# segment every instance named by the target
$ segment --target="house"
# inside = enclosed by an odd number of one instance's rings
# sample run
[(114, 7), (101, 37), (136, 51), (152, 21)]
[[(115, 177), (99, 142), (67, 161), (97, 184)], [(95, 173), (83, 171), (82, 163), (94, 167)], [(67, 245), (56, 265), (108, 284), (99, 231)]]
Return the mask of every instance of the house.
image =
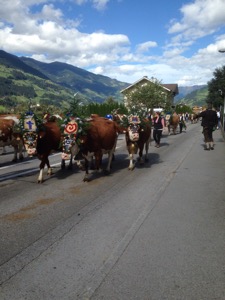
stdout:
[[(155, 84), (154, 82), (154, 78), (149, 79), (147, 76), (145, 76), (140, 79), (127, 87), (125, 89), (121, 90), (121, 94), (122, 92), (124, 99), (124, 103), (126, 107), (128, 104), (128, 99), (126, 95), (132, 93), (136, 88), (140, 86), (144, 86), (148, 84)], [(160, 84), (162, 87), (165, 93), (167, 100), (169, 99), (172, 107), (174, 104), (174, 97), (179, 94), (178, 85), (176, 84)]]

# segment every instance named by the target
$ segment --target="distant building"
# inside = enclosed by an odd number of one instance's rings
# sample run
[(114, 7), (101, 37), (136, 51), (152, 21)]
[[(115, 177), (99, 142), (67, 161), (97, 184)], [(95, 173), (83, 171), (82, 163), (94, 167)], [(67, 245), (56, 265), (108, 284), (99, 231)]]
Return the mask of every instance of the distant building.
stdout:
[[(128, 104), (128, 99), (126, 95), (128, 93), (132, 93), (130, 92), (135, 91), (136, 88), (141, 86), (141, 87), (146, 85), (149, 84), (155, 84), (154, 81), (154, 79), (150, 79), (146, 76), (145, 76), (140, 79), (127, 87), (125, 89), (121, 90), (121, 94), (122, 92), (124, 99), (124, 103), (126, 107)], [(167, 100), (170, 100), (172, 107), (174, 104), (174, 97), (179, 94), (178, 85), (176, 84), (161, 84), (167, 96)]]
[(201, 112), (207, 108), (204, 106), (194, 106), (192, 109), (193, 113), (197, 114)]

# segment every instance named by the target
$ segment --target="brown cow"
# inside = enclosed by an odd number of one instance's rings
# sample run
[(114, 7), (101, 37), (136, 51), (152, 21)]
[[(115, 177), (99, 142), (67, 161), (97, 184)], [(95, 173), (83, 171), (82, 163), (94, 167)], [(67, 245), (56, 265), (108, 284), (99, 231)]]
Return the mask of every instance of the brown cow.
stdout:
[[(78, 130), (80, 130), (79, 121), (80, 123), (80, 118), (75, 117), (71, 116), (68, 116), (64, 121), (63, 119), (63, 123), (60, 127), (64, 129), (63, 130), (61, 138), (62, 149), (61, 160), (61, 169), (65, 169), (66, 165), (66, 161), (69, 162), (68, 165), (68, 169), (72, 169), (73, 165), (72, 162), (77, 152), (77, 148), (76, 141), (78, 133)], [(82, 162), (78, 161), (76, 162), (79, 167), (81, 167), (81, 163)]]
[(85, 175), (83, 181), (89, 181), (89, 161), (90, 163), (95, 156), (95, 166), (98, 171), (101, 166), (103, 154), (108, 153), (108, 162), (106, 170), (106, 174), (110, 173), (110, 169), (114, 151), (115, 151), (118, 134), (118, 127), (115, 122), (102, 117), (94, 117), (88, 121), (90, 125), (87, 127), (86, 134), (80, 137), (78, 142), (76, 143), (77, 147), (77, 152), (79, 152), (85, 160)]
[(47, 175), (52, 175), (52, 168), (50, 167), (49, 158), (48, 158), (52, 151), (56, 151), (59, 150), (60, 146), (61, 138), (61, 131), (59, 127), (56, 122), (45, 122), (38, 131), (37, 144), (36, 151), (37, 149), (37, 157), (41, 160), (40, 167), (40, 171), (38, 179), (38, 183), (42, 183), (43, 181), (43, 172), (45, 165), (47, 165), (48, 171), (47, 170)]
[(4, 154), (5, 147), (8, 146), (12, 146), (14, 149), (14, 155), (13, 162), (16, 162), (18, 159), (18, 153), (19, 155), (19, 159), (22, 160), (24, 158), (23, 155), (24, 144), (22, 134), (19, 133), (14, 131), (15, 126), (17, 123), (18, 119), (15, 118), (17, 117), (11, 117), (8, 115), (6, 116), (1, 116), (0, 119), (0, 147), (3, 147), (3, 152)]
[(40, 172), (38, 178), (38, 183), (43, 183), (43, 171), (46, 164), (48, 169), (47, 175), (52, 175), (52, 168), (50, 167), (49, 158), (48, 158), (52, 151), (56, 151), (59, 150), (61, 141), (61, 131), (59, 127), (56, 122), (45, 122), (37, 127), (37, 132), (30, 131), (25, 133), (25, 147), (28, 152), (29, 156), (37, 155), (37, 157), (41, 160), (40, 167)]
[(171, 129), (172, 127), (173, 134), (176, 135), (177, 128), (180, 120), (179, 116), (175, 111), (170, 117), (167, 124), (169, 136), (170, 134)]
[(135, 167), (134, 158), (134, 154), (138, 154), (137, 153), (139, 149), (139, 160), (140, 164), (143, 164), (143, 151), (145, 147), (145, 160), (147, 163), (148, 159), (148, 153), (151, 136), (151, 128), (149, 120), (145, 119), (144, 119), (141, 124), (140, 122), (135, 120), (135, 122), (129, 121), (129, 125), (126, 131), (126, 142), (130, 161), (128, 169), (132, 171)]
[(193, 112), (190, 116), (191, 124), (194, 124), (198, 122), (198, 118), (196, 116), (198, 115), (194, 113)]

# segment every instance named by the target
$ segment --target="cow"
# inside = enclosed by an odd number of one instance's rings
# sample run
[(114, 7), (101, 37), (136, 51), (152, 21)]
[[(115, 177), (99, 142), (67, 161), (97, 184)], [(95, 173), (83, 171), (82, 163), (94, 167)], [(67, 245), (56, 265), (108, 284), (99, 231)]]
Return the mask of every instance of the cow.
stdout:
[(17, 125), (19, 121), (16, 116), (5, 115), (0, 117), (0, 147), (3, 147), (3, 154), (5, 154), (5, 147), (8, 146), (12, 146), (14, 150), (14, 156), (12, 161), (17, 163), (18, 159), (22, 160), (24, 157), (23, 155), (24, 143), (22, 135), (19, 131), (15, 130), (15, 126)]
[(41, 160), (40, 166), (40, 172), (38, 178), (38, 183), (42, 183), (43, 181), (43, 172), (45, 165), (47, 165), (48, 171), (47, 170), (47, 175), (52, 175), (52, 168), (50, 167), (49, 158), (48, 158), (52, 151), (56, 151), (60, 150), (61, 136), (61, 132), (60, 128), (56, 122), (45, 122), (39, 129), (38, 127), (38, 132), (36, 148), (37, 157)]
[(137, 153), (139, 149), (139, 155), (138, 159), (141, 165), (142, 164), (144, 163), (143, 156), (143, 151), (145, 147), (145, 162), (149, 161), (148, 160), (148, 153), (151, 137), (151, 126), (149, 120), (147, 119), (140, 121), (139, 117), (135, 116), (130, 116), (129, 119), (129, 125), (125, 133), (126, 143), (127, 149), (129, 154), (129, 158), (130, 160), (128, 170), (133, 170), (135, 167), (134, 158), (134, 154), (138, 154)]
[(41, 162), (39, 166), (40, 170), (38, 178), (38, 183), (42, 183), (44, 181), (43, 176), (43, 171), (46, 164), (48, 169), (47, 175), (52, 175), (52, 169), (49, 162), (49, 155), (54, 151), (60, 150), (61, 138), (61, 132), (60, 128), (57, 123), (58, 122), (52, 121), (48, 121), (36, 125), (32, 114), (29, 121), (24, 122), (31, 126), (32, 123), (32, 130), (27, 130), (23, 133), (24, 139), (25, 148), (27, 152), (30, 157), (37, 156)]
[(190, 115), (191, 124), (194, 124), (198, 122), (198, 118), (196, 118), (197, 114), (193, 113)]
[[(76, 144), (76, 140), (78, 132), (80, 118), (76, 118), (72, 116), (68, 116), (68, 118), (64, 120), (63, 121), (64, 124), (60, 126), (63, 128), (63, 132), (61, 138), (62, 149), (61, 160), (61, 169), (65, 169), (66, 165), (66, 161), (69, 161), (68, 168), (68, 169), (72, 169), (73, 166), (72, 161), (76, 154), (77, 149)], [(82, 162), (78, 161), (77, 160), (77, 164), (80, 168)]]
[(86, 133), (80, 136), (76, 142), (77, 149), (76, 153), (81, 155), (82, 158), (84, 158), (85, 162), (84, 166), (85, 170), (85, 175), (83, 179), (84, 182), (90, 180), (89, 175), (89, 162), (91, 162), (94, 156), (95, 160), (95, 168), (98, 172), (101, 167), (103, 154), (108, 154), (108, 163), (105, 171), (105, 175), (110, 173), (112, 159), (116, 146), (118, 134), (118, 127), (116, 123), (103, 117), (96, 117), (85, 120), (88, 124), (86, 129)]
[(180, 120), (179, 116), (175, 111), (170, 117), (168, 120), (167, 124), (168, 130), (169, 135), (170, 135), (171, 129), (172, 127), (173, 134), (176, 135), (177, 128)]

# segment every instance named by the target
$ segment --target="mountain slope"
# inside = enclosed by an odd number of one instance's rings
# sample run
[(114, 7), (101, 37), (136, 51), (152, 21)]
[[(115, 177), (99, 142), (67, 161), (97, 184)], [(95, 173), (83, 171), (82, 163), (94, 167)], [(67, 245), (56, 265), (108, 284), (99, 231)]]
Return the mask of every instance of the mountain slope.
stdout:
[(124, 83), (108, 77), (94, 74), (83, 69), (64, 63), (57, 62), (49, 63), (44, 63), (25, 57), (20, 57), (21, 61), (34, 68), (38, 70), (53, 81), (60, 85), (71, 89), (75, 92), (79, 92), (81, 94), (87, 99), (96, 102), (101, 102), (105, 101), (108, 97), (112, 97), (116, 99), (114, 100), (121, 101), (123, 96), (119, 92), (130, 84)]
[(179, 87), (179, 93), (175, 98), (175, 102), (179, 102), (182, 99), (186, 97), (186, 95), (187, 95), (193, 92), (203, 88), (207, 87), (207, 85), (195, 85), (193, 86), (183, 86)]
[(49, 79), (48, 77), (41, 72), (39, 71), (35, 68), (33, 68), (25, 63), (16, 56), (8, 53), (2, 50), (0, 50), (0, 64), (10, 68), (18, 69), (25, 72), (39, 77), (45, 79)]
[(107, 98), (111, 97), (118, 102), (122, 102), (123, 98), (120, 91), (130, 84), (122, 82), (108, 77), (107, 76), (97, 75), (82, 69), (73, 66), (68, 64), (58, 62), (48, 63), (43, 63), (30, 58), (22, 57), (18, 57), (14, 55), (8, 53), (0, 49), (0, 65), (17, 70), (20, 70), (28, 74), (39, 77), (39, 78), (51, 81), (59, 86), (61, 86), (62, 90), (65, 89), (73, 94), (79, 92), (80, 97), (92, 102), (96, 102), (103, 103)]
[(183, 98), (179, 100), (176, 104), (180, 103), (181, 104), (183, 103), (191, 107), (196, 106), (203, 106), (206, 104), (206, 100), (208, 93), (208, 87), (206, 86), (201, 87), (203, 88), (196, 89), (190, 93), (189, 93)]

